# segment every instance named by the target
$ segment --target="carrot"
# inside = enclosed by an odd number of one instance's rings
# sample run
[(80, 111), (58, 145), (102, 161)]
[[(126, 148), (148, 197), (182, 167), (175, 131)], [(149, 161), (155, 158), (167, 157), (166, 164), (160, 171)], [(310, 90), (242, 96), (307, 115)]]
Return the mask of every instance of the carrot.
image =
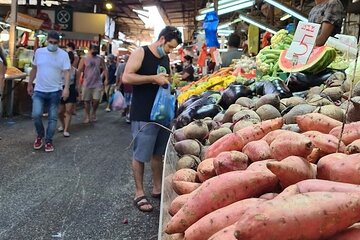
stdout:
[[(337, 152), (337, 151), (339, 140), (334, 136), (330, 134), (326, 134), (316, 131), (308, 131), (303, 133), (303, 135), (307, 136), (312, 142), (315, 147), (321, 149), (319, 150), (326, 154), (335, 153)], [(341, 141), (340, 144), (339, 152), (344, 152), (345, 150), (345, 144)]]
[(191, 169), (183, 168), (185, 169), (181, 169), (175, 172), (172, 178), (173, 183), (175, 181), (195, 182), (196, 182), (197, 174), (197, 172), (195, 170)]
[[(343, 133), (342, 138), (341, 140), (343, 141), (345, 145), (347, 145), (358, 139), (360, 139), (360, 121), (356, 122), (354, 122), (349, 124), (345, 124)], [(333, 135), (339, 139), (340, 137), (341, 130), (342, 126), (339, 126), (332, 129), (329, 134)]]
[(276, 177), (265, 172), (245, 171), (233, 171), (212, 178), (203, 183), (197, 191), (171, 219), (166, 226), (165, 232), (169, 234), (183, 232), (202, 217), (209, 213), (238, 201), (248, 198), (258, 196), (267, 192), (272, 192), (277, 185), (278, 182)]
[(279, 129), (283, 126), (284, 122), (283, 118), (275, 118), (277, 119), (267, 120), (260, 123), (243, 128), (237, 131), (236, 134), (237, 134), (242, 137), (244, 141), (243, 144), (245, 145), (250, 142), (262, 139), (264, 137), (270, 132)]
[(320, 192), (312, 192), (310, 193), (300, 194), (273, 199), (260, 204), (256, 207), (248, 209), (236, 224), (235, 235), (236, 239), (241, 240), (262, 240), (266, 239), (271, 240), (286, 240), (290, 239), (294, 240), (311, 239), (325, 239), (339, 232), (360, 220), (360, 193)]
[(231, 152), (226, 152), (220, 153), (213, 161), (213, 165), (217, 176), (218, 175), (219, 175), (227, 172), (241, 170), (245, 170), (248, 166), (248, 157), (244, 153), (236, 151), (229, 151)]
[(171, 216), (175, 215), (181, 208), (186, 202), (190, 196), (190, 194), (182, 194), (184, 195), (177, 196), (171, 203), (168, 211)]
[(270, 145), (275, 139), (277, 136), (283, 133), (285, 133), (289, 131), (287, 130), (278, 129), (273, 131), (272, 131), (267, 134), (263, 139), (264, 140)]
[(280, 162), (275, 162), (277, 161), (267, 163), (266, 165), (269, 170), (277, 176), (280, 182), (280, 185), (284, 188), (301, 181), (307, 179), (316, 178), (316, 173), (313, 169), (311, 165), (307, 160), (300, 157), (295, 156), (291, 156), (284, 159)]
[(306, 158), (311, 153), (313, 149), (313, 145), (310, 139), (303, 135), (299, 133), (292, 132), (288, 131), (290, 132), (280, 134), (271, 144), (270, 146), (271, 154), (272, 158), (279, 160), (281, 160), (287, 157), (292, 156), (298, 156)]
[(190, 182), (182, 181), (173, 181), (172, 186), (175, 192), (180, 195), (184, 194), (188, 194), (192, 192), (198, 188), (198, 187), (202, 185), (199, 183)]
[(345, 153), (348, 154), (360, 153), (360, 139), (357, 139), (347, 146), (346, 145)]
[(318, 169), (317, 178), (320, 179), (329, 180), (339, 182), (349, 183), (356, 184), (360, 184), (360, 154), (356, 154), (348, 155), (342, 154), (336, 153), (338, 154), (331, 154), (324, 157), (319, 160), (318, 165)]
[(203, 182), (215, 176), (216, 176), (216, 174), (213, 162), (214, 160), (214, 158), (209, 158), (204, 160), (198, 165), (197, 172), (197, 176), (201, 183), (202, 182)]
[(355, 240), (360, 239), (360, 227), (358, 224), (354, 224), (353, 226), (337, 234), (329, 239), (327, 240)]
[(276, 193), (268, 193), (264, 194), (259, 197), (260, 199), (271, 200), (278, 196), (280, 194)]
[(236, 133), (231, 133), (222, 137), (209, 146), (205, 154), (205, 158), (213, 158), (217, 157), (220, 153), (227, 151), (241, 151), (244, 145), (244, 141), (243, 138)]
[(257, 140), (259, 141), (254, 141), (250, 142), (244, 146), (243, 150), (242, 150), (244, 154), (246, 154), (251, 161), (253, 162), (265, 160), (271, 158), (271, 153), (269, 144), (264, 140)]
[(233, 224), (219, 231), (210, 237), (209, 240), (236, 240), (235, 235), (234, 237), (235, 228), (235, 224)]
[(185, 232), (185, 240), (189, 240), (193, 239), (200, 240), (206, 240), (214, 234), (224, 228), (229, 226), (233, 224), (244, 214), (246, 210), (254, 206), (256, 206), (260, 203), (265, 201), (264, 199), (250, 198), (251, 199), (246, 199), (236, 202), (225, 207), (219, 209), (206, 215), (200, 219), (195, 223), (188, 228)]
[(296, 117), (296, 121), (299, 127), (302, 132), (314, 130), (317, 131), (324, 133), (328, 133), (334, 128), (342, 125), (342, 123), (325, 115), (318, 113), (310, 113), (308, 114), (302, 115)]

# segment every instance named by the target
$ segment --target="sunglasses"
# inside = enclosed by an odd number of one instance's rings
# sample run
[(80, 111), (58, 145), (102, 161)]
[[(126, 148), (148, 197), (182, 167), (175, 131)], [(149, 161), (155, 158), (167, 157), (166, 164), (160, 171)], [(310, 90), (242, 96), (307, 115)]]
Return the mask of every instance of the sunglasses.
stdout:
[(56, 45), (60, 42), (56, 41), (48, 41), (48, 43), (55, 45)]

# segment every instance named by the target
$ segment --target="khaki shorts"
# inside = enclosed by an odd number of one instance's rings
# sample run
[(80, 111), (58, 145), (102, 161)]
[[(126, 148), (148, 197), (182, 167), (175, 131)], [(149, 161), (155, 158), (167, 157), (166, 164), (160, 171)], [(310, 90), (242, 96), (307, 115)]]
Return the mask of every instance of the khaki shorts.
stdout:
[(83, 87), (82, 90), (82, 100), (84, 101), (99, 100), (101, 96), (102, 90), (102, 88), (89, 88)]

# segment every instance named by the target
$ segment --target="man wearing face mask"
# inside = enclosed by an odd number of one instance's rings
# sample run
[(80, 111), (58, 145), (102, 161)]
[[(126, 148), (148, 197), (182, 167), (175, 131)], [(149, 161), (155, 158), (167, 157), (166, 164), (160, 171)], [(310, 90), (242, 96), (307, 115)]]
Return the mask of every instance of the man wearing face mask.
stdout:
[(175, 48), (182, 43), (181, 33), (174, 27), (168, 26), (160, 32), (160, 33), (157, 41), (148, 46), (142, 47), (134, 51), (130, 56), (122, 79), (124, 84), (129, 84), (133, 85), (133, 95), (130, 116), (132, 133), (134, 138), (133, 157), (132, 166), (135, 183), (135, 188), (134, 205), (141, 211), (148, 212), (153, 210), (153, 206), (145, 195), (143, 184), (144, 164), (150, 162), (152, 171), (153, 183), (151, 194), (153, 198), (160, 198), (162, 173), (162, 158), (164, 154), (169, 134), (165, 129), (153, 124), (148, 124), (150, 121), (150, 115), (154, 102), (159, 87), (169, 87), (170, 62), (168, 55)]
[[(43, 139), (45, 136), (45, 151), (50, 152), (54, 151), (52, 139), (56, 129), (59, 103), (60, 104), (61, 96), (65, 102), (69, 95), (69, 85), (71, 64), (67, 52), (58, 47), (60, 36), (58, 32), (52, 31), (48, 33), (47, 47), (37, 49), (33, 61), (33, 66), (30, 75), (29, 82), (27, 88), (28, 94), (32, 96), (33, 104), (32, 116), (34, 120), (37, 136), (33, 145), (34, 149), (38, 150), (43, 147)], [(45, 134), (45, 131), (42, 120), (44, 106), (48, 106), (48, 125)], [(33, 88), (33, 82), (36, 76), (35, 88)], [(64, 84), (64, 90), (61, 89)]]
[[(85, 116), (84, 123), (94, 122), (97, 120), (96, 113), (101, 95), (103, 87), (102, 76), (102, 70), (105, 77), (105, 82), (108, 82), (108, 71), (104, 59), (98, 56), (98, 45), (92, 45), (86, 57), (81, 59), (78, 70), (80, 73), (84, 72), (84, 80), (82, 90), (82, 99), (85, 104)], [(92, 113), (91, 110), (91, 105), (92, 107)]]
[(193, 57), (187, 55), (183, 58), (185, 59), (184, 64), (184, 68), (181, 76), (182, 80), (187, 81), (194, 81), (194, 68), (192, 64), (193, 62)]

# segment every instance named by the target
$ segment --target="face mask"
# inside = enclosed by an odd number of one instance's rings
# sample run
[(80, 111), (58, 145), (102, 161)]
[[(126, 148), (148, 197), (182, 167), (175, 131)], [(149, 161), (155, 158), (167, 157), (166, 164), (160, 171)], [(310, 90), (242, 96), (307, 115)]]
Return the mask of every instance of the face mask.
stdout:
[(157, 47), (157, 51), (161, 58), (167, 55), (164, 49), (163, 45), (161, 45)]
[(97, 56), (98, 52), (96, 51), (92, 52), (91, 51), (92, 56)]
[(58, 46), (54, 44), (50, 44), (50, 42), (47, 46), (48, 51), (53, 52), (57, 51), (58, 47)]

